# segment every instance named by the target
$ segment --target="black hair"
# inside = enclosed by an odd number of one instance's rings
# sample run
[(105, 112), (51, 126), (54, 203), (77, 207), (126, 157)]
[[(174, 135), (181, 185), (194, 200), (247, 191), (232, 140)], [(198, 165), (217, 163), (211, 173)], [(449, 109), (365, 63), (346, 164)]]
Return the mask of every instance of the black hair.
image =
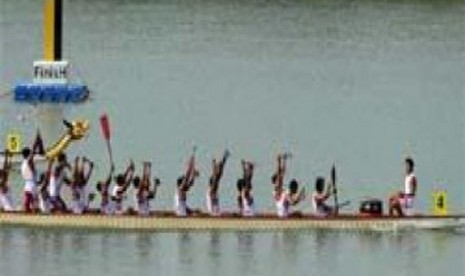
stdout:
[(64, 153), (60, 153), (57, 158), (58, 162), (65, 162), (66, 160), (66, 154)]
[(28, 147), (24, 147), (22, 150), (22, 154), (23, 158), (27, 158), (29, 157), (31, 153), (31, 149)]
[(119, 184), (124, 184), (125, 180), (125, 178), (123, 174), (118, 174), (116, 177), (116, 184), (121, 185)]
[(317, 177), (315, 183), (315, 190), (320, 193), (324, 191), (325, 181), (326, 180), (322, 177)]
[(274, 184), (276, 182), (277, 178), (277, 174), (275, 173), (274, 173), (271, 178), (272, 183)]
[(414, 162), (412, 158), (409, 157), (405, 159), (406, 164), (408, 164), (413, 170), (414, 166)]
[(241, 178), (237, 180), (237, 191), (240, 192), (242, 191), (245, 185), (245, 182), (243, 178)]
[(102, 183), (100, 182), (99, 181), (96, 185), (96, 189), (99, 193), (100, 192), (102, 191)]
[(184, 181), (185, 177), (184, 176), (180, 176), (179, 178), (178, 176), (177, 183), (178, 188)]
[(293, 194), (297, 193), (299, 185), (296, 179), (292, 179), (289, 184), (289, 189), (291, 194)]
[(137, 177), (134, 177), (133, 182), (134, 187), (137, 188), (139, 187), (140, 183), (141, 180), (139, 176), (135, 176)]
[(45, 181), (46, 175), (46, 174), (42, 172), (41, 174), (40, 172), (38, 179), (38, 183), (41, 183)]

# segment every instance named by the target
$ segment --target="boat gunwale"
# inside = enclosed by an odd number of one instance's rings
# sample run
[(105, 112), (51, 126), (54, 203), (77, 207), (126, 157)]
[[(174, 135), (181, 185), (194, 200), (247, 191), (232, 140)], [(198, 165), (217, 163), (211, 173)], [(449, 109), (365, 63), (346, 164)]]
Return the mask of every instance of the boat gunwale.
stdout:
[(37, 213), (28, 213), (21, 211), (0, 211), (0, 217), (5, 216), (52, 217), (64, 217), (68, 218), (75, 217), (100, 218), (141, 219), (177, 219), (184, 220), (188, 219), (193, 220), (233, 220), (256, 221), (372, 221), (385, 221), (418, 220), (426, 220), (435, 219), (439, 220), (444, 219), (465, 219), (465, 214), (436, 215), (422, 214), (418, 214), (410, 216), (392, 216), (386, 215), (378, 216), (362, 215), (354, 213), (343, 213), (338, 215), (322, 216), (311, 214), (292, 215), (287, 217), (280, 217), (273, 213), (260, 213), (254, 216), (241, 216), (236, 213), (226, 212), (223, 214), (218, 216), (210, 215), (205, 213), (192, 215), (183, 217), (175, 215), (173, 211), (155, 211), (146, 216), (134, 214), (107, 215), (95, 212), (83, 213), (84, 214), (63, 213), (53, 213), (49, 214)]

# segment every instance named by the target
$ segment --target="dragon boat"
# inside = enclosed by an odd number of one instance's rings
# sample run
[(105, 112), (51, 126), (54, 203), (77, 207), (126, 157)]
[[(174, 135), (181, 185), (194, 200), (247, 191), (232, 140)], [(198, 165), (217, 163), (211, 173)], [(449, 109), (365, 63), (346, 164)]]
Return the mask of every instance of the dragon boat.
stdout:
[(46, 215), (17, 212), (0, 213), (0, 227), (12, 226), (79, 229), (121, 230), (167, 232), (178, 231), (269, 231), (296, 230), (337, 230), (360, 231), (403, 231), (426, 230), (440, 230), (447, 231), (465, 229), (465, 214), (441, 216), (419, 215), (404, 217), (378, 216), (367, 216), (355, 214), (342, 214), (331, 217), (319, 217), (311, 215), (301, 215), (297, 217), (281, 218), (271, 214), (263, 214), (253, 217), (242, 217), (232, 214), (224, 214), (220, 216), (197, 215), (188, 217), (177, 217), (171, 212), (165, 212), (159, 211), (145, 217), (134, 215), (109, 216), (92, 213), (80, 215), (66, 214), (58, 214)]

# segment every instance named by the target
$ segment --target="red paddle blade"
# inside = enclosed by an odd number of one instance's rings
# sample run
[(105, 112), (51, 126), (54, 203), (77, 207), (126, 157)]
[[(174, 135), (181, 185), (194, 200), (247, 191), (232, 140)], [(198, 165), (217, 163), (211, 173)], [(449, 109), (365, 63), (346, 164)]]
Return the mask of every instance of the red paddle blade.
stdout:
[(100, 118), (100, 121), (102, 132), (103, 135), (106, 140), (110, 140), (110, 127), (109, 120), (107, 114), (103, 114)]

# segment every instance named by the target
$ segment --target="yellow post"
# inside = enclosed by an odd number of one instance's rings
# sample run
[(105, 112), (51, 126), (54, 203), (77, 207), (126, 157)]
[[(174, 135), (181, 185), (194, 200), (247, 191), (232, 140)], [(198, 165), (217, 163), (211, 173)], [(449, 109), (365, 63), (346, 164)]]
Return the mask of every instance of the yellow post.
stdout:
[(448, 214), (447, 201), (447, 195), (446, 191), (438, 190), (433, 192), (433, 214), (435, 215), (444, 216)]
[(62, 0), (44, 0), (44, 60), (49, 61), (61, 60), (62, 53)]
[(54, 47), (55, 43), (55, 5), (55, 0), (45, 0), (44, 7), (44, 60), (50, 61), (54, 61), (55, 57), (54, 53), (55, 53)]

